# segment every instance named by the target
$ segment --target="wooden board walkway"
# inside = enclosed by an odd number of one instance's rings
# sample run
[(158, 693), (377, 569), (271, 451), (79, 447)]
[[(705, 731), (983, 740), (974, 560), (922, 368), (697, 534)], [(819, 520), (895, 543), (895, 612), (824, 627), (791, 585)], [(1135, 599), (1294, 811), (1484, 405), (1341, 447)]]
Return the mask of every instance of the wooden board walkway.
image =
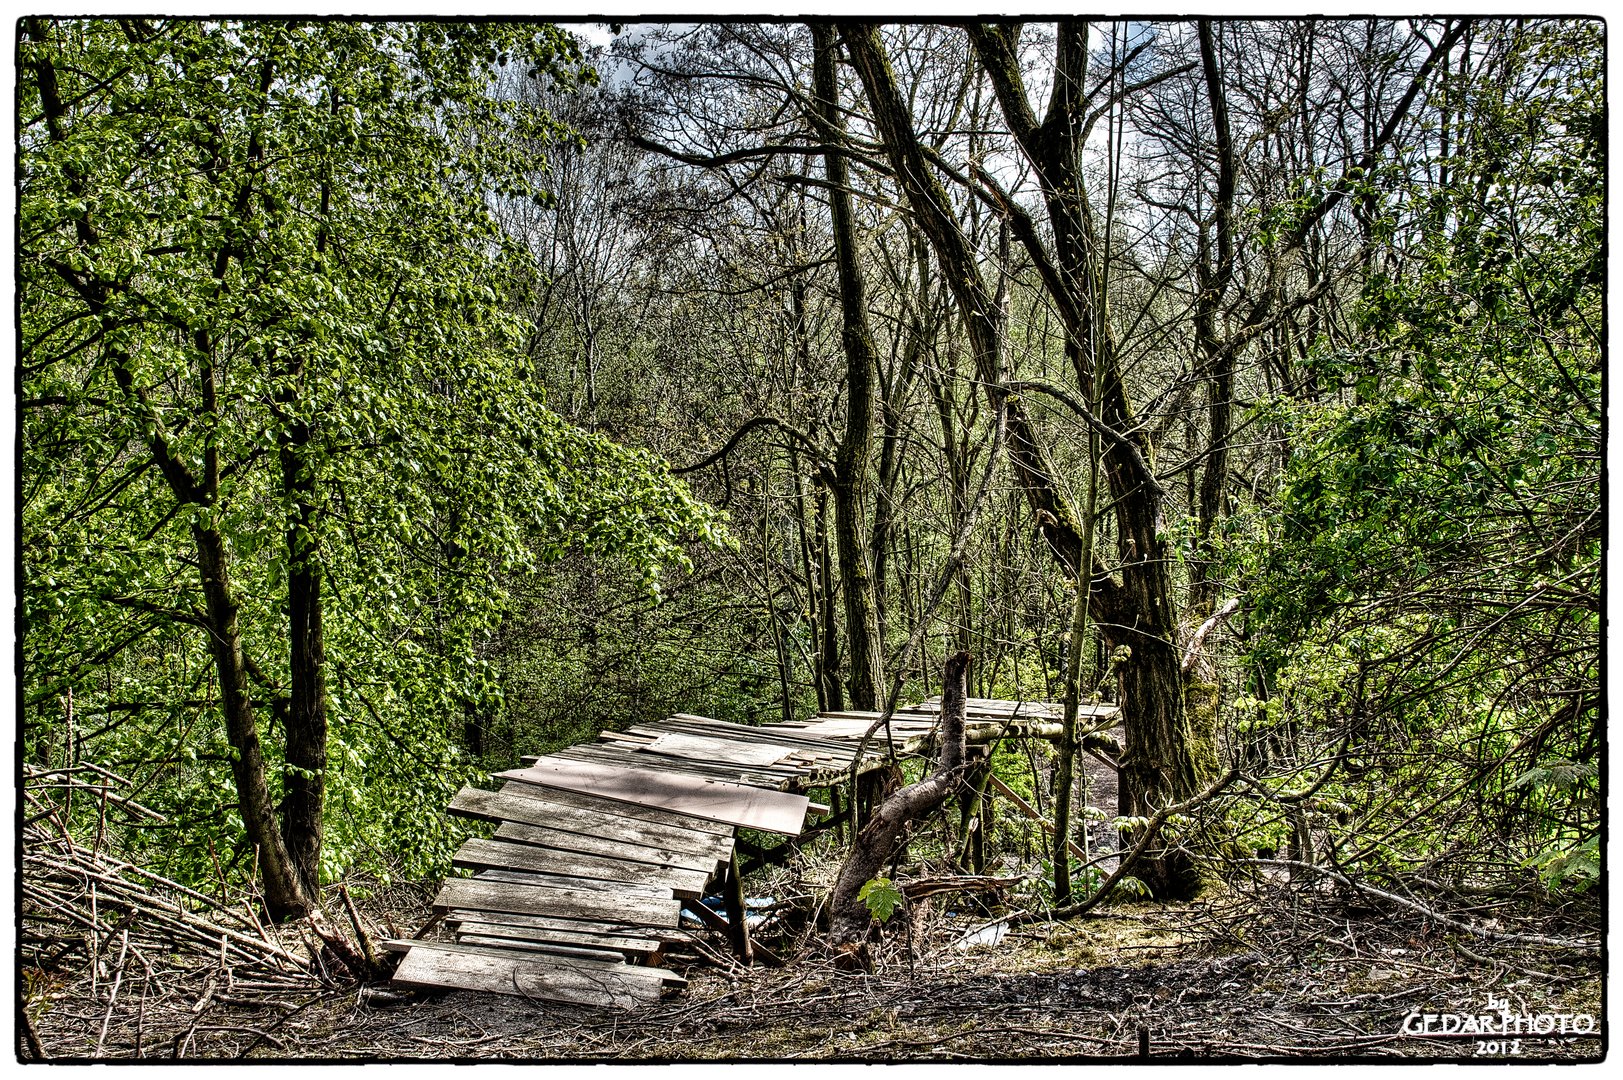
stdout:
[[(750, 950), (744, 919), (725, 919), (700, 902), (719, 886), (731, 913), (744, 908), (735, 842), (738, 827), (790, 836), (802, 833), (808, 812), (828, 810), (810, 802), (806, 790), (840, 784), (858, 762), (859, 742), (880, 713), (831, 711), (800, 722), (745, 726), (687, 713), (643, 723), (552, 754), (521, 759), (522, 768), (495, 774), (499, 790), (465, 787), (449, 804), (451, 814), (496, 823), (493, 837), (468, 839), (453, 856), (453, 866), (471, 871), (473, 876), (447, 879), (433, 903), (435, 918), (413, 939), (387, 942), (386, 947), (404, 954), (392, 982), (407, 989), (470, 989), (594, 1007), (629, 1009), (658, 998), (664, 988), (684, 981), (660, 965), (669, 948), (690, 936), (680, 926), (684, 906), (707, 925), (726, 929), (741, 956)], [(1060, 715), (1053, 703), (970, 700), (970, 732), (1046, 736)], [(925, 747), (937, 723), (940, 705), (934, 699), (896, 712), (889, 724), (890, 740), (905, 753)], [(867, 743), (862, 766), (877, 762), (887, 742), (883, 729)], [(1093, 706), (1086, 722), (1113, 716), (1114, 706)], [(429, 940), (426, 935), (442, 922), (451, 939)]]

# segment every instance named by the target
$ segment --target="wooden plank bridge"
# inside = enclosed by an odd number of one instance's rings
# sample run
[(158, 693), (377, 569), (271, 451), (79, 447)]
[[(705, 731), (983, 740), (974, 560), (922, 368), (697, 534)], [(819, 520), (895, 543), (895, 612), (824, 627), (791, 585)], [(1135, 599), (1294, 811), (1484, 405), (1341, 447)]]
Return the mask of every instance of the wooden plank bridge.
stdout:
[[(497, 823), (492, 837), (466, 840), (452, 862), (473, 876), (447, 880), (433, 903), (434, 918), (414, 939), (389, 941), (386, 947), (404, 954), (392, 980), (397, 987), (471, 989), (593, 1006), (629, 1008), (657, 998), (665, 988), (684, 985), (683, 977), (661, 965), (669, 947), (691, 938), (680, 926), (683, 911), (726, 936), (746, 961), (757, 947), (749, 940), (737, 829), (802, 838), (808, 811), (820, 815), (812, 834), (846, 816), (837, 803), (846, 777), (879, 766), (888, 741), (883, 728), (859, 752), (859, 742), (880, 713), (831, 711), (800, 722), (746, 726), (683, 713), (601, 736), (599, 741), (521, 760), (521, 768), (496, 774), (498, 789), (465, 788), (450, 802), (450, 813)], [(983, 745), (1002, 736), (1052, 738), (1058, 733), (1059, 705), (970, 698), (966, 727), (967, 742)], [(934, 699), (896, 712), (889, 723), (889, 742), (905, 755), (926, 748), (938, 721), (939, 701)], [(1112, 719), (1116, 706), (1084, 706), (1083, 723)], [(702, 901), (719, 885), (727, 909), (725, 917)], [(812, 803), (808, 791), (829, 788), (833, 807)], [(451, 940), (428, 940), (426, 935), (443, 922)]]

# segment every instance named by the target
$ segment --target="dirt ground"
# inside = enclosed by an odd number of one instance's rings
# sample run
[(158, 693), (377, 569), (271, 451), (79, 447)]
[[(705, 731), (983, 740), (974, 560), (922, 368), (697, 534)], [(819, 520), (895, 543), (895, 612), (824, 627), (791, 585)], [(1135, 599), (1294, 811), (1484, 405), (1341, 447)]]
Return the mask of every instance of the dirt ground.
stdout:
[[(225, 970), (178, 970), (128, 979), (114, 1009), (105, 978), (98, 988), (25, 972), (24, 997), (47, 1057), (72, 1059), (149, 1057), (215, 1060), (603, 1062), (607, 1061), (1022, 1062), (1110, 1059), (1289, 1060), (1489, 1059), (1595, 1061), (1603, 1055), (1600, 954), (1524, 939), (1593, 936), (1598, 905), (1585, 912), (1496, 911), (1497, 939), (1468, 936), (1413, 915), (1368, 909), (1333, 894), (1307, 895), (1274, 889), (1229, 893), (1195, 905), (1124, 905), (1077, 922), (1020, 926), (996, 944), (960, 948), (961, 938), (986, 918), (950, 913), (939, 898), (904, 927), (891, 926), (878, 950), (875, 975), (836, 972), (809, 935), (775, 944), (791, 960), (782, 968), (677, 961), (690, 983), (656, 1004), (622, 1014), (478, 993), (396, 994), (380, 986), (274, 987)], [(1404, 1030), (1447, 1028), (1441, 1017), (1478, 1017), (1491, 1011), (1496, 1021), (1507, 1011), (1529, 1030), (1547, 1023), (1558, 1029), (1543, 1037), (1419, 1036)]]

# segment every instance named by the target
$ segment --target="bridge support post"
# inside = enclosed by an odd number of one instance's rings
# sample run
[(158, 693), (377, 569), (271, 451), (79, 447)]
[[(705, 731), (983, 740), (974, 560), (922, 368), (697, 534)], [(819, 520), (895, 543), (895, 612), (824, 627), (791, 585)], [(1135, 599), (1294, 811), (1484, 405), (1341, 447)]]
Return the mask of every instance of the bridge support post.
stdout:
[(966, 770), (960, 802), (960, 863), (972, 873), (978, 874), (984, 872), (986, 855), (986, 833), (991, 814), (991, 797), (985, 790), (990, 769), (990, 748), (983, 745), (976, 747), (966, 747)]
[(729, 937), (733, 950), (743, 964), (750, 965), (753, 961), (753, 950), (749, 937), (747, 919), (748, 911), (736, 849), (731, 855), (723, 893), (729, 913), (728, 924)]

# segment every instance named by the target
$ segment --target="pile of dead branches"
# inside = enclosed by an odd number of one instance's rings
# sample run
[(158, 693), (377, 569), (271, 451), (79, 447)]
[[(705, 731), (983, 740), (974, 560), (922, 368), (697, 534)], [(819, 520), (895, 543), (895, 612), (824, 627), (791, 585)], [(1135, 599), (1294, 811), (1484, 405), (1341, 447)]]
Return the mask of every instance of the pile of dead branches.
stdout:
[(121, 778), (93, 766), (79, 766), (101, 774), (102, 784), (87, 783), (61, 770), (49, 772), (30, 770), (25, 774), (24, 795), (27, 808), (23, 836), (21, 961), (26, 966), (58, 971), (75, 960), (100, 967), (114, 948), (133, 957), (182, 954), (217, 955), (225, 963), (267, 975), (306, 978), (314, 974), (311, 953), (284, 940), (278, 928), (261, 920), (248, 902), (232, 905), (116, 857), (96, 843), (87, 847), (71, 834), (54, 802), (42, 794), (41, 787), (52, 782), (86, 789), (125, 811), (157, 816), (112, 789)]
[[(18, 955), (26, 989), (53, 986), (89, 996), (104, 1013), (95, 1041), (81, 1051), (82, 1056), (100, 1056), (108, 1040), (126, 983), (140, 982), (143, 1011), (152, 988), (191, 980), (190, 973), (213, 972), (222, 987), (283, 991), (312, 988), (331, 981), (322, 960), (322, 942), (303, 927), (278, 927), (261, 918), (247, 895), (229, 900), (211, 896), (117, 857), (107, 839), (119, 816), (162, 821), (162, 816), (120, 793), (124, 778), (97, 765), (81, 764), (51, 771), (25, 766)], [(67, 797), (93, 797), (98, 827), (86, 843), (68, 826)], [(35, 1057), (44, 1056), (25, 1001), (22, 1052)]]

